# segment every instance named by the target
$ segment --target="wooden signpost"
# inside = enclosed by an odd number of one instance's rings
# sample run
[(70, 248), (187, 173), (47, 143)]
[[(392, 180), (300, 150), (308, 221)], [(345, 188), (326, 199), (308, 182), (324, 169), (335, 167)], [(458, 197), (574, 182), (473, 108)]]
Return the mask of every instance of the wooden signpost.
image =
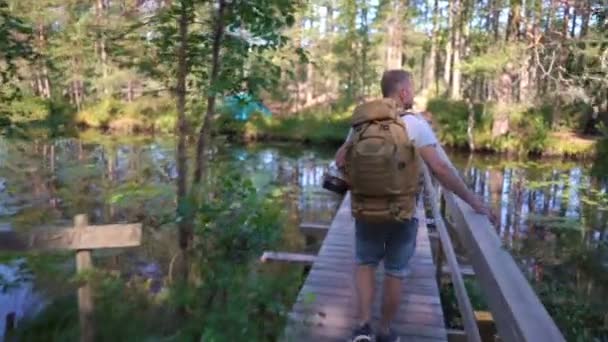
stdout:
[[(24, 238), (14, 232), (0, 232), (0, 250), (13, 251), (44, 250), (76, 250), (76, 271), (80, 273), (93, 268), (91, 255), (92, 249), (135, 247), (141, 245), (142, 231), (142, 223), (132, 224), (122, 224), (90, 226), (86, 215), (75, 215), (73, 228), (65, 228), (47, 229), (33, 232)], [(95, 330), (93, 318), (94, 307), (92, 290), (89, 284), (85, 282), (78, 290), (79, 315), (81, 336), (80, 341), (85, 342), (94, 342)]]

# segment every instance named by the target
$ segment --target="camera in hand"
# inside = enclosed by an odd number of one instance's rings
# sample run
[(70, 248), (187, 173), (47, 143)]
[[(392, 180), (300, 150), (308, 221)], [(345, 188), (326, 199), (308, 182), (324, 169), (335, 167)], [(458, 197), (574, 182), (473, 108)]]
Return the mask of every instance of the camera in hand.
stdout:
[(335, 162), (332, 162), (329, 167), (328, 171), (323, 175), (323, 182), (322, 187), (330, 191), (343, 195), (348, 191), (349, 187), (348, 183), (345, 179), (344, 175), (336, 165)]

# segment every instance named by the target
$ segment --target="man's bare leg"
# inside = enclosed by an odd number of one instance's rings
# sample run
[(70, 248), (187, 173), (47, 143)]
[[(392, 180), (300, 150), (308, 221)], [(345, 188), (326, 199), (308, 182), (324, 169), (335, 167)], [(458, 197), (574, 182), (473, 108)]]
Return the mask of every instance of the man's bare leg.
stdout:
[(356, 279), (357, 295), (359, 307), (359, 318), (361, 324), (367, 323), (371, 324), (372, 310), (372, 305), (374, 296), (375, 278), (375, 268), (371, 266), (362, 265), (357, 267), (356, 274)]
[(401, 296), (401, 292), (402, 280), (399, 278), (385, 274), (384, 278), (382, 312), (380, 323), (380, 333), (387, 334), (390, 328), (390, 324), (393, 320), (399, 308)]

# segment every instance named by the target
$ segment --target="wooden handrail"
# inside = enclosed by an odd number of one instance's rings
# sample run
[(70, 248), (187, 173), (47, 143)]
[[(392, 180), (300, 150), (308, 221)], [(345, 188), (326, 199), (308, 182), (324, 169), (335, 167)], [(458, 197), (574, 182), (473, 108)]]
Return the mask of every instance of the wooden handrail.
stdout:
[(435, 191), (428, 169), (424, 163), (420, 161), (424, 176), (424, 188), (430, 203), (435, 223), (448, 264), (451, 271), (451, 277), (461, 315), (462, 316), (468, 342), (481, 342), (481, 339), (472, 306), (468, 295), (451, 240), (443, 219), (439, 206), (439, 199)]
[[(455, 223), (454, 227), (459, 239), (463, 244), (468, 253), (474, 271), (495, 322), (500, 338), (508, 342), (535, 342), (540, 341), (565, 342), (565, 339), (508, 251), (504, 249), (501, 241), (487, 217), (474, 212), (471, 207), (445, 188), (441, 188), (440, 192), (445, 201), (448, 214)], [(443, 148), (438, 144), (437, 149), (444, 162), (457, 174), (461, 175), (448, 158)], [(425, 179), (425, 188), (430, 188), (433, 193), (434, 189), (430, 184), (430, 176), (425, 164), (421, 162), (423, 166)], [(429, 196), (433, 210), (433, 215), (440, 199)], [(457, 264), (453, 267), (450, 262), (451, 273), (459, 275)], [(445, 253), (452, 245), (443, 244), (443, 234), (439, 231)], [(465, 328), (468, 337), (470, 331), (465, 322)], [(458, 299), (459, 308), (463, 310)], [(444, 221), (436, 219), (437, 223)]]
[(508, 251), (504, 249), (501, 241), (489, 221), (487, 217), (474, 213), (468, 205), (447, 190), (443, 192), (450, 215), (455, 222), (455, 226), (457, 233), (467, 250), (477, 279), (495, 321), (499, 335), (505, 341), (520, 341), (531, 342), (542, 341), (561, 342), (565, 341), (563, 336)]

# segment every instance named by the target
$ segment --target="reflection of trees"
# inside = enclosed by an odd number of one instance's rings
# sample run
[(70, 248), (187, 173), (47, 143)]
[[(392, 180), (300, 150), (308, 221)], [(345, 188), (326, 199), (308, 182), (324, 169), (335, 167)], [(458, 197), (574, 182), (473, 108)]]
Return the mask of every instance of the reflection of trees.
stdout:
[[(591, 176), (585, 166), (573, 164), (537, 162), (525, 163), (492, 159), (476, 158), (465, 172), (467, 183), (472, 185), (479, 194), (488, 194), (493, 205), (503, 213), (499, 233), (510, 247), (537, 288), (542, 294), (543, 301), (563, 300), (564, 296), (580, 302), (582, 307), (591, 302), (601, 312), (606, 312), (605, 302), (595, 304), (594, 298), (603, 298), (607, 294), (608, 242), (601, 239), (606, 239), (607, 211), (608, 198), (605, 180)], [(591, 308), (585, 314), (595, 314)]]

